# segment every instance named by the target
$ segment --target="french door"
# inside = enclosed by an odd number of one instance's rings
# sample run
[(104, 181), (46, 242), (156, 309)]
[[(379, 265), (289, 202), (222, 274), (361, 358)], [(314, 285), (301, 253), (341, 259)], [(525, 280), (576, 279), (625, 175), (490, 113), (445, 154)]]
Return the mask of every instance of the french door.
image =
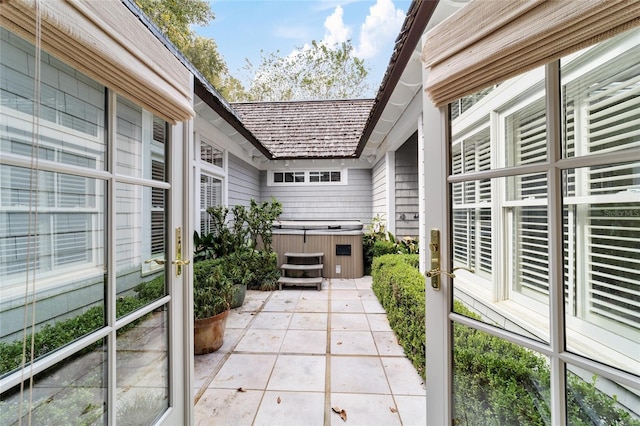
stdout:
[(424, 106), (424, 160), (425, 227), (428, 247), (424, 254), (425, 271), (433, 271), (426, 280), (427, 344), (427, 424), (473, 425), (478, 424), (639, 424), (640, 420), (640, 227), (640, 98), (639, 93), (640, 69), (633, 59), (639, 53), (637, 29), (529, 72), (441, 110)]
[[(3, 30), (2, 53), (26, 58), (23, 62), (2, 59), (11, 70), (3, 81), (0, 117), (0, 311), (2, 364), (0, 374), (0, 424), (188, 424), (191, 410), (189, 338), (189, 261), (189, 204), (183, 197), (188, 193), (188, 167), (184, 167), (185, 125), (170, 126), (165, 121), (42, 52), (36, 52), (33, 45)], [(35, 81), (28, 65), (39, 58), (46, 67), (47, 82)], [(39, 85), (43, 101), (34, 104), (24, 91)]]

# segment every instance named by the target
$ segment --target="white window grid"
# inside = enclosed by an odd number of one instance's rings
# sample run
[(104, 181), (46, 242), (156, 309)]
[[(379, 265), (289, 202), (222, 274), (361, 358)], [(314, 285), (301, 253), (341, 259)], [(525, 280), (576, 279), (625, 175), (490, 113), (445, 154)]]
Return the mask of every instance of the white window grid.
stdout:
[(347, 185), (347, 169), (320, 169), (318, 170), (274, 170), (270, 171), (268, 181), (268, 186), (315, 185)]
[[(635, 64), (635, 71), (622, 73), (629, 78), (623, 86), (620, 75), (608, 82), (598, 75), (598, 85), (591, 84), (593, 94), (581, 99), (564, 95), (563, 136), (562, 185), (564, 208), (564, 246), (565, 304), (569, 323), (583, 327), (600, 326), (635, 339), (640, 328), (640, 299), (638, 295), (640, 259), (640, 167), (637, 162), (624, 163), (640, 146), (640, 66)], [(473, 131), (465, 130), (452, 143), (452, 176), (475, 172), (474, 179), (452, 179), (453, 227), (453, 252), (454, 266), (474, 267), (476, 275), (465, 277), (483, 283), (478, 263), (480, 249), (479, 234), (479, 204), (477, 194), (481, 181), (490, 182), (494, 217), (491, 224), (495, 235), (503, 235), (507, 243), (503, 250), (504, 254), (494, 253), (492, 263), (502, 268), (517, 258), (523, 261), (512, 277), (501, 275), (500, 270), (495, 270), (488, 287), (496, 288), (498, 293), (523, 303), (529, 298), (545, 301), (541, 305), (528, 303), (543, 309), (542, 313), (547, 316), (549, 299), (548, 244), (549, 235), (545, 225), (548, 199), (546, 118), (530, 110), (521, 115), (527, 119), (519, 126), (505, 118), (516, 110), (512, 103), (506, 111), (500, 111), (496, 100), (488, 99), (497, 106), (489, 117), (486, 111), (472, 111), (477, 116), (465, 118), (477, 128), (479, 121), (496, 126), (505, 134), (492, 134), (494, 170), (484, 175), (480, 174), (468, 136)], [(594, 256), (594, 247), (605, 250), (602, 245), (607, 239), (617, 243), (618, 254), (631, 264), (627, 275), (612, 274), (605, 270), (615, 263), (609, 255)], [(601, 230), (593, 214), (603, 215), (604, 208), (612, 215), (620, 218), (617, 237), (595, 238)], [(563, 80), (564, 87), (577, 78), (586, 78), (573, 66), (571, 77)], [(537, 90), (532, 87), (528, 89), (530, 107), (534, 107)], [(505, 140), (510, 130), (519, 138), (519, 142), (507, 144)], [(626, 55), (623, 60), (629, 68), (634, 67), (633, 55)], [(519, 254), (513, 256), (510, 247), (519, 242), (521, 246)], [(590, 141), (576, 147), (575, 140)], [(595, 169), (601, 169), (605, 174), (599, 177)], [(527, 296), (515, 297), (517, 290)], [(456, 124), (464, 122), (465, 116), (461, 116)], [(581, 167), (569, 167), (573, 161)], [(581, 318), (586, 322), (579, 324), (575, 320)], [(594, 267), (600, 267), (600, 272), (594, 273)], [(507, 146), (517, 148), (508, 152)], [(590, 84), (582, 81), (583, 88)], [(503, 159), (497, 154), (506, 153)]]

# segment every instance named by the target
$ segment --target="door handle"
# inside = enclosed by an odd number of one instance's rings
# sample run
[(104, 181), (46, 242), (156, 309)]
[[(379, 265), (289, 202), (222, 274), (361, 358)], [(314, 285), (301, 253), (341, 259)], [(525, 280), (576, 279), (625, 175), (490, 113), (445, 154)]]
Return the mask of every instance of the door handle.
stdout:
[(182, 267), (190, 264), (190, 259), (182, 259), (182, 227), (177, 227), (175, 231), (175, 237), (176, 259), (172, 261), (172, 264), (176, 265), (176, 276), (180, 276), (182, 272)]
[(145, 264), (155, 263), (159, 265), (164, 265), (166, 262), (166, 260), (161, 258), (153, 258), (151, 259), (145, 260)]
[(440, 269), (440, 230), (435, 228), (430, 230), (430, 240), (429, 247), (431, 255), (430, 257), (431, 261), (431, 268), (425, 275), (431, 279), (431, 286), (435, 291), (440, 290), (440, 275), (442, 272)]
[(426, 272), (424, 276), (430, 277), (434, 277), (438, 275), (443, 274), (448, 276), (452, 278), (456, 278), (455, 271), (458, 270), (465, 270), (473, 273), (475, 272), (473, 269), (465, 267), (456, 267), (450, 272), (445, 271), (438, 269), (434, 269)]
[(445, 271), (440, 269), (441, 255), (440, 230), (435, 228), (430, 230), (430, 240), (429, 247), (431, 255), (430, 257), (431, 261), (431, 269), (425, 273), (426, 277), (431, 279), (431, 285), (434, 290), (440, 290), (441, 284), (440, 275), (446, 275), (452, 278), (456, 278), (455, 271), (463, 269), (472, 272), (476, 271), (466, 267), (455, 267), (451, 272)]

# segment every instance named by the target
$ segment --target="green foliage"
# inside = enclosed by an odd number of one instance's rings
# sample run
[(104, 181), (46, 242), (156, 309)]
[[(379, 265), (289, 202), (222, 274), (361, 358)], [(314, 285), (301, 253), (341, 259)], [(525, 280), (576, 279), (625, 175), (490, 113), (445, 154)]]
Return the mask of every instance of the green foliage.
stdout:
[(224, 260), (220, 258), (201, 261), (194, 263), (193, 274), (194, 287), (193, 292), (194, 315), (195, 319), (205, 319), (223, 312), (229, 308), (233, 294), (233, 283), (225, 274)]
[(225, 98), (231, 100), (246, 98), (245, 91), (240, 82), (230, 74), (224, 59), (219, 53), (217, 45), (214, 40), (197, 35), (192, 26), (207, 26), (215, 17), (209, 2), (205, 0), (135, 0), (136, 4), (176, 47)]
[(244, 70), (253, 77), (247, 95), (247, 101), (275, 101), (345, 99), (372, 97), (371, 89), (365, 80), (369, 72), (363, 60), (352, 55), (354, 49), (350, 41), (330, 46), (313, 40), (311, 44), (300, 49), (294, 54), (279, 57), (279, 51), (268, 54), (261, 52), (261, 62), (257, 69), (248, 60)]
[(249, 288), (267, 291), (276, 289), (278, 286), (277, 281), (280, 276), (280, 270), (278, 266), (278, 262), (277, 253), (270, 251), (257, 251), (254, 255), (250, 266), (254, 272), (254, 280), (249, 286)]
[(379, 240), (374, 242), (373, 247), (373, 258), (377, 257), (382, 256), (386, 254), (399, 254), (397, 246), (394, 242), (386, 240)]
[[(93, 306), (83, 313), (71, 318), (53, 323), (47, 324), (34, 334), (34, 360), (62, 347), (104, 326), (105, 322), (103, 306)], [(159, 276), (147, 282), (142, 283), (136, 286), (137, 295), (121, 297), (116, 300), (116, 316), (120, 318), (164, 296), (164, 276)], [(10, 372), (22, 365), (22, 341), (14, 341), (12, 342), (0, 342), (0, 375)], [(31, 347), (30, 343), (32, 336), (28, 334), (25, 359), (27, 363), (31, 358)], [(125, 327), (123, 331), (132, 327), (139, 322), (142, 318)], [(85, 353), (93, 347), (89, 347), (79, 353)]]
[[(454, 348), (454, 381), (455, 425), (541, 425), (550, 424), (549, 399), (549, 368), (544, 358), (527, 349), (481, 331), (459, 324), (454, 324), (453, 330)], [(385, 309), (391, 326), (409, 358), (420, 374), (425, 378), (425, 285), (424, 278), (417, 269), (418, 255), (393, 255), (389, 254), (374, 258), (372, 271), (374, 292)], [(598, 390), (595, 379), (590, 384), (569, 372), (568, 377), (568, 412), (569, 424), (586, 426), (595, 424), (640, 426), (640, 421), (632, 418), (629, 413), (617, 406), (616, 397), (612, 398)], [(480, 318), (458, 301), (454, 301), (455, 312), (476, 319)]]
[(366, 275), (371, 274), (371, 267), (373, 258), (387, 254), (419, 254), (418, 240), (413, 237), (406, 237), (400, 240), (396, 239), (394, 235), (386, 229), (386, 223), (383, 217), (378, 214), (373, 218), (371, 223), (363, 235), (363, 247), (364, 271)]
[(195, 262), (204, 260), (213, 259), (216, 257), (217, 245), (214, 234), (210, 233), (200, 236), (198, 232), (194, 230), (194, 260)]
[(387, 313), (387, 317), (392, 328), (395, 332), (401, 345), (416, 369), (425, 378), (425, 311), (424, 278), (414, 266), (419, 260), (417, 255), (385, 255), (374, 258), (372, 268), (373, 283), (372, 288)]
[(224, 206), (210, 207), (207, 211), (211, 219), (211, 233), (201, 236), (194, 232), (195, 259), (196, 263), (210, 259), (223, 259), (223, 269), (226, 278), (236, 283), (246, 283), (248, 288), (267, 289), (273, 289), (280, 274), (277, 262), (277, 256), (272, 249), (272, 235), (273, 221), (277, 219), (282, 212), (282, 204), (276, 199), (272, 197), (270, 201), (259, 203), (252, 199), (249, 208), (241, 205), (237, 205), (230, 209)]
[(142, 300), (146, 303), (157, 300), (161, 298), (166, 294), (164, 282), (164, 277), (165, 276), (161, 275), (149, 281), (141, 283), (134, 288), (137, 294), (138, 298)]
[(246, 218), (247, 226), (251, 240), (250, 247), (257, 248), (260, 241), (264, 250), (268, 252), (271, 252), (273, 222), (282, 214), (282, 204), (275, 198), (271, 196), (271, 200), (259, 203), (252, 199), (250, 202), (250, 209), (247, 213)]

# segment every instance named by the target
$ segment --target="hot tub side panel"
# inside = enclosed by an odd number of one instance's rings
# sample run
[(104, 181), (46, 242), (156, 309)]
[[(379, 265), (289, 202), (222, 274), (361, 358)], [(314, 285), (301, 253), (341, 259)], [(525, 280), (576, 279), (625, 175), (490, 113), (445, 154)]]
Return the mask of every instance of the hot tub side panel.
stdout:
[[(316, 233), (298, 234), (273, 233), (273, 249), (277, 252), (279, 265), (285, 262), (284, 253), (289, 252), (307, 253), (314, 252), (324, 252), (323, 267), (323, 278), (360, 278), (364, 275), (363, 256), (363, 238), (362, 233), (338, 234), (320, 234)], [(336, 248), (339, 244), (341, 252), (351, 251), (349, 255), (336, 255)]]

